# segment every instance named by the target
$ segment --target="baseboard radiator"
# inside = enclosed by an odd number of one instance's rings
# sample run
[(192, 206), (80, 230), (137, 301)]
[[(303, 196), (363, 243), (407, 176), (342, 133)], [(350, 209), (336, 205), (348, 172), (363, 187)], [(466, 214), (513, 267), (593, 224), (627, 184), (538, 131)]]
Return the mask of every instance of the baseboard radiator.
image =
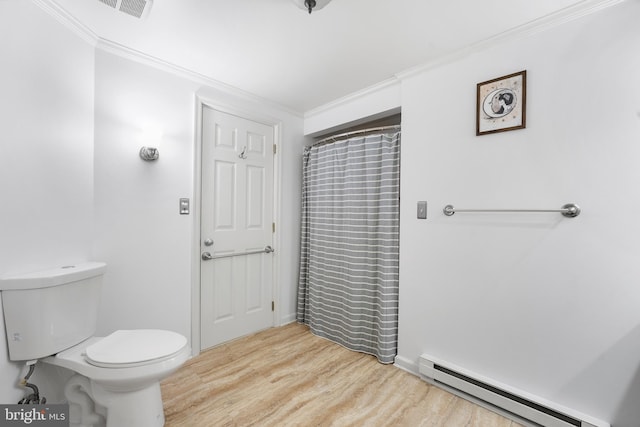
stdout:
[(428, 355), (422, 355), (419, 359), (419, 373), (435, 383), (440, 383), (522, 418), (545, 427), (610, 427), (610, 424), (570, 409), (558, 405), (527, 393), (512, 388), (475, 374), (451, 364), (439, 360)]

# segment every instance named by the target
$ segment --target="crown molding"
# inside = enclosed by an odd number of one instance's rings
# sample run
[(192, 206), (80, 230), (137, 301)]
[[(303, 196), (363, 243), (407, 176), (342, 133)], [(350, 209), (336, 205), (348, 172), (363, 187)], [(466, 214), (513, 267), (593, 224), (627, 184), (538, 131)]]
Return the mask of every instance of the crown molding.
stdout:
[(303, 118), (303, 113), (257, 95), (250, 93), (197, 72), (147, 54), (110, 40), (102, 38), (60, 6), (53, 0), (31, 0), (36, 5), (97, 49), (161, 70), (203, 85), (220, 92), (251, 102), (269, 106), (297, 117)]
[(594, 13), (615, 5), (627, 0), (585, 0), (580, 3), (572, 6), (567, 7), (559, 11), (534, 20), (475, 43), (469, 45), (444, 55), (440, 56), (420, 65), (408, 69), (395, 74), (398, 79), (402, 80), (428, 70), (433, 69), (451, 63), (475, 53), (495, 47), (506, 42), (527, 37), (550, 29)]
[(494, 47), (517, 38), (524, 38), (583, 17), (615, 5), (627, 0), (585, 0), (580, 3), (563, 9), (501, 33), (481, 41), (477, 42), (443, 55), (438, 56), (424, 63), (397, 73), (393, 77), (374, 85), (319, 106), (304, 113), (306, 118), (311, 117), (358, 100), (394, 84), (399, 84), (402, 80), (429, 70), (457, 61), (474, 53)]
[(86, 42), (95, 47), (99, 39), (98, 35), (85, 25), (52, 0), (30, 0), (48, 14), (54, 18), (64, 26), (72, 31)]
[(53, 0), (30, 0), (35, 4), (96, 48), (188, 79), (210, 87), (216, 90), (252, 101), (268, 105), (298, 117), (310, 117), (346, 104), (399, 83), (404, 79), (437, 67), (454, 62), (471, 54), (494, 47), (508, 41), (529, 36), (569, 22), (618, 4), (627, 0), (585, 0), (580, 3), (524, 24), (481, 41), (469, 45), (419, 65), (397, 73), (391, 78), (312, 109), (303, 113), (277, 103), (242, 90), (194, 71), (160, 59), (100, 37), (89, 28), (61, 7)]
[(177, 76), (208, 87), (217, 91), (251, 102), (266, 105), (272, 108), (277, 109), (297, 117), (303, 118), (302, 112), (290, 108), (273, 101), (243, 90), (236, 87), (214, 79), (205, 75), (192, 70), (158, 58), (109, 40), (98, 37), (96, 48), (105, 52), (164, 71)]

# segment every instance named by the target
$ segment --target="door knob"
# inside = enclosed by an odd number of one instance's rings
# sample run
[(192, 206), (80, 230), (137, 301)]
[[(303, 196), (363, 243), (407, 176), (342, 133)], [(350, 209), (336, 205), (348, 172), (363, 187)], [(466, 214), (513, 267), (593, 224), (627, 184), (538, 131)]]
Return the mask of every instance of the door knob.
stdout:
[(204, 243), (205, 246), (212, 246), (214, 243), (215, 242), (211, 239), (209, 238), (205, 240)]
[(208, 252), (203, 252), (201, 256), (202, 260), (209, 260), (213, 259), (213, 256)]

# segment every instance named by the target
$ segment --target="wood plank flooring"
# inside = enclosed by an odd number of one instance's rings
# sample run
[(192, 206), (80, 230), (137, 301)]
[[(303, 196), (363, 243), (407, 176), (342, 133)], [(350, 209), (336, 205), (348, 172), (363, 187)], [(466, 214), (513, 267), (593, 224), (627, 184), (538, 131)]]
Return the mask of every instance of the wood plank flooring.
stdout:
[(521, 425), (433, 386), (414, 376), (391, 365), (381, 365), (374, 357), (350, 351), (336, 344), (311, 334), (305, 325), (291, 324), (283, 327), (270, 329), (205, 351), (191, 360), (161, 384), (167, 427), (228, 426), (338, 426), (520, 427)]

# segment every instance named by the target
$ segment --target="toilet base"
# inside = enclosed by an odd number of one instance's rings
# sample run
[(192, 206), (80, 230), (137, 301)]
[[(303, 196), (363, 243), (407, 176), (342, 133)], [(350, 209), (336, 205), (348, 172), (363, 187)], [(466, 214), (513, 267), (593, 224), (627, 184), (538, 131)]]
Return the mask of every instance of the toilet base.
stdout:
[(164, 414), (159, 381), (155, 382), (145, 388), (128, 392), (112, 392), (98, 383), (76, 373), (67, 383), (65, 387), (65, 393), (70, 405), (70, 427), (162, 427), (164, 423)]

